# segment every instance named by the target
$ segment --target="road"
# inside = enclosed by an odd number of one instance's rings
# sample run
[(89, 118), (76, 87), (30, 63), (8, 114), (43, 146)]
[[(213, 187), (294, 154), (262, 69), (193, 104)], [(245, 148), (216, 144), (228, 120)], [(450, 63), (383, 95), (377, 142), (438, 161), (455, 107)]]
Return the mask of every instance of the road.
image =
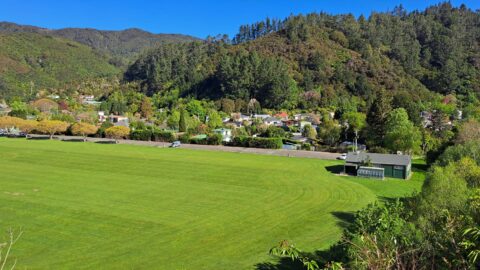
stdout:
[[(247, 148), (216, 145), (181, 144), (181, 148), (200, 150), (245, 153), (266, 155), (281, 156), (305, 158), (311, 158), (333, 160), (337, 158), (340, 154), (336, 153), (311, 151), (297, 150), (273, 149)], [(139, 145), (157, 147), (168, 147), (171, 143), (160, 142), (129, 140), (119, 140), (119, 144)], [(79, 136), (71, 136), (59, 135), (54, 137), (55, 139), (65, 141), (81, 141), (83, 138)], [(88, 137), (87, 142), (104, 143), (113, 143), (113, 139)], [(48, 138), (48, 136), (42, 135), (33, 135), (32, 133), (31, 137), (35, 139)]]

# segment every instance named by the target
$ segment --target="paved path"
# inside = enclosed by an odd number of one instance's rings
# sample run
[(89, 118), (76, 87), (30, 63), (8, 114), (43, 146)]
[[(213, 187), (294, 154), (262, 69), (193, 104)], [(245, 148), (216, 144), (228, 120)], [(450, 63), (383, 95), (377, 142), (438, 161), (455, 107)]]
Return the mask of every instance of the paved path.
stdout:
[[(310, 151), (298, 150), (272, 149), (248, 148), (215, 145), (182, 144), (180, 148), (194, 149), (198, 150), (219, 151), (226, 152), (247, 153), (267, 155), (309, 158), (335, 160), (340, 154), (337, 153)], [(168, 147), (171, 143), (146, 141), (130, 140), (119, 140), (120, 144), (138, 145), (158, 147)], [(87, 142), (108, 143), (114, 143), (113, 139), (88, 137)], [(76, 136), (57, 135), (55, 139), (68, 141), (77, 140), (82, 140), (82, 137)], [(29, 135), (33, 138), (49, 138), (43, 135)]]

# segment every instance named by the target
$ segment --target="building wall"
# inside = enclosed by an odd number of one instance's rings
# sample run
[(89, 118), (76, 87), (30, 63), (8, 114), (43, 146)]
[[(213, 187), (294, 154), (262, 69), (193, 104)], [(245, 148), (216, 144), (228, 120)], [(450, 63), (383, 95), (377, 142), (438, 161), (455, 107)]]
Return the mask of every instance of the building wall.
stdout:
[[(392, 165), (380, 164), (373, 164), (372, 167), (375, 167), (384, 168), (384, 176), (388, 178), (406, 179), (410, 176), (410, 172), (409, 170), (410, 166), (403, 166), (395, 165), (397, 166)], [(356, 171), (354, 174), (353, 170), (357, 168), (349, 166), (345, 166), (345, 173), (350, 174), (356, 175)]]

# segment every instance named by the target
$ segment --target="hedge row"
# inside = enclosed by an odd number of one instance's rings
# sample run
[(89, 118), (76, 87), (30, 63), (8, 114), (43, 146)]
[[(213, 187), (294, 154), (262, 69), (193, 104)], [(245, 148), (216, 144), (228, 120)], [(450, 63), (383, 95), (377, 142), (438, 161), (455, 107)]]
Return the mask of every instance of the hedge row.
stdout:
[(175, 134), (171, 132), (166, 131), (154, 130), (144, 129), (142, 130), (135, 130), (130, 133), (130, 138), (133, 140), (150, 141), (171, 142), (175, 141), (176, 139)]
[(201, 139), (193, 138), (189, 139), (189, 143), (193, 144), (212, 145), (221, 145), (222, 143), (222, 136), (219, 134), (210, 134), (206, 137), (208, 138)]
[(251, 137), (241, 136), (239, 137), (235, 137), (231, 143), (232, 146), (248, 147), (257, 148), (278, 149), (281, 149), (283, 145), (282, 140), (281, 138), (275, 138)]

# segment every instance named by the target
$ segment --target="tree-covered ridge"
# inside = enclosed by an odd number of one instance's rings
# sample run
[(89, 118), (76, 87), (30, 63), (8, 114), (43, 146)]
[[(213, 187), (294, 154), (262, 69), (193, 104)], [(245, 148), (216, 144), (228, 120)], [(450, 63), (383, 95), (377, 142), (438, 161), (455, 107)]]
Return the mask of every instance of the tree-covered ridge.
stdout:
[(191, 42), (199, 39), (187, 35), (175, 34), (155, 34), (135, 28), (118, 31), (108, 31), (86, 28), (66, 28), (55, 30), (46, 29), (32, 26), (21, 25), (5, 22), (0, 22), (0, 32), (18, 33), (25, 32), (31, 32), (41, 34), (54, 36), (69, 39), (91, 47), (100, 52), (113, 56), (112, 62), (121, 65), (134, 58), (145, 49), (151, 48), (163, 43), (168, 43)]
[(48, 88), (62, 88), (67, 82), (81, 81), (87, 79), (102, 77), (106, 77), (118, 74), (119, 70), (108, 62), (107, 58), (84, 45), (64, 39), (32, 33), (18, 33), (12, 34), (4, 33), (0, 33), (0, 97), (5, 98), (10, 98), (16, 96), (21, 97), (25, 97), (35, 93), (40, 90)]
[[(312, 29), (320, 28), (329, 30), (331, 39), (339, 42), (343, 45), (364, 55), (368, 54), (369, 47), (380, 50), (385, 55), (401, 64), (406, 72), (414, 76), (431, 90), (445, 94), (453, 92), (464, 94), (471, 88), (479, 93), (480, 67), (480, 15), (479, 11), (474, 12), (463, 5), (455, 9), (449, 2), (429, 7), (424, 12), (416, 11), (409, 13), (400, 6), (387, 13), (374, 13), (368, 18), (361, 16), (357, 19), (352, 15), (329, 15), (325, 13), (291, 16), (283, 21), (278, 21), (273, 25), (286, 33), (289, 38), (293, 40), (300, 39), (306, 41), (312, 36)], [(240, 27), (239, 34), (235, 37), (235, 41), (249, 41), (269, 34), (271, 28), (266, 28), (266, 21)]]
[[(218, 98), (223, 97), (247, 99), (256, 98), (267, 107), (277, 108), (331, 106), (335, 107), (343, 97), (357, 96), (366, 101), (365, 111), (373, 101), (377, 92), (383, 88), (396, 96), (395, 100), (405, 105), (431, 99), (427, 90), (443, 94), (455, 93), (461, 95), (476, 94), (480, 93), (480, 30), (480, 14), (465, 7), (454, 8), (448, 2), (440, 5), (431, 7), (422, 12), (417, 11), (408, 13), (400, 7), (389, 13), (374, 13), (368, 19), (363, 17), (356, 18), (351, 15), (329, 15), (324, 13), (292, 16), (283, 21), (269, 20), (248, 26), (242, 26), (232, 46), (222, 40), (198, 44), (195, 50), (188, 50), (191, 45), (165, 47), (172, 52), (167, 55), (160, 48), (142, 56), (127, 72), (126, 79), (130, 81), (140, 80), (147, 87), (149, 94), (163, 90), (166, 86), (178, 89), (182, 96), (192, 95), (197, 98)], [(183, 78), (180, 83), (166, 78), (164, 74), (176, 74)], [(147, 76), (135, 76), (142, 69)], [(267, 70), (276, 70), (275, 74), (269, 74)]]

